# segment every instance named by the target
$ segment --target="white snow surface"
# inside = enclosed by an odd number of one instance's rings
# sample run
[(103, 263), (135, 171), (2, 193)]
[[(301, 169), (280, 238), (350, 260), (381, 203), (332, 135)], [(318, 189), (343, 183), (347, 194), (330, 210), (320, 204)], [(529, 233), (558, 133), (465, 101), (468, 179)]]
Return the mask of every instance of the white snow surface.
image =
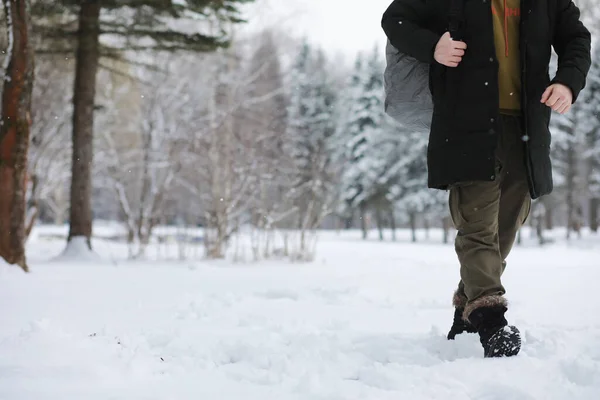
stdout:
[(199, 261), (177, 262), (158, 261), (130, 262), (109, 258), (127, 252), (114, 243), (97, 239), (93, 242), (102, 260), (91, 264), (46, 262), (64, 249), (64, 241), (35, 235), (28, 247), (32, 274), (0, 264), (0, 400), (99, 399), (306, 400), (429, 399), (452, 400), (600, 400), (600, 297), (596, 295), (600, 274), (600, 238), (590, 236), (570, 243), (558, 242), (542, 249), (529, 242), (513, 251), (504, 280), (511, 305), (508, 318), (523, 331), (523, 352), (513, 359), (484, 359), (477, 335), (461, 335), (454, 343), (444, 339), (452, 318), (451, 296), (459, 277), (452, 245), (438, 244), (438, 238), (411, 245), (404, 232), (399, 242), (360, 241), (358, 231), (344, 234), (322, 233), (317, 262), (307, 265), (275, 261), (250, 264)]

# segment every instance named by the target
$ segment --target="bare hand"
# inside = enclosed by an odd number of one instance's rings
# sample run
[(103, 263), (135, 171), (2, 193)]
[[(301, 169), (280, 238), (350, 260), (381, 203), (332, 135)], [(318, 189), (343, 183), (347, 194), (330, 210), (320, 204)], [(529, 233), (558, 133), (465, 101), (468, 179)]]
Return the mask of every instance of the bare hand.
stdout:
[(457, 67), (461, 61), (467, 47), (466, 43), (459, 41), (454, 41), (451, 37), (449, 32), (446, 32), (439, 40), (435, 50), (434, 57), (437, 62), (448, 67)]
[(547, 88), (542, 97), (541, 102), (545, 104), (552, 109), (557, 112), (561, 114), (567, 113), (570, 109), (572, 105), (573, 99), (573, 95), (571, 91), (567, 86), (560, 84), (553, 84)]

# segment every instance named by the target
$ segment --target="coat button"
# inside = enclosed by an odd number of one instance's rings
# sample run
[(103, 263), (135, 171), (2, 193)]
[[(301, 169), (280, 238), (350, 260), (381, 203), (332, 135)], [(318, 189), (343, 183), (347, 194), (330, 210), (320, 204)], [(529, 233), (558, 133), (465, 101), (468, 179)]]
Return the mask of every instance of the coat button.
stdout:
[(485, 82), (485, 86), (488, 86), (489, 84), (489, 82)]
[(490, 62), (494, 62), (494, 58), (492, 57), (490, 57), (489, 60)]
[(493, 174), (490, 178), (492, 181), (496, 179), (496, 176), (494, 175)]
[(495, 118), (490, 118), (490, 122), (493, 123), (495, 122)]

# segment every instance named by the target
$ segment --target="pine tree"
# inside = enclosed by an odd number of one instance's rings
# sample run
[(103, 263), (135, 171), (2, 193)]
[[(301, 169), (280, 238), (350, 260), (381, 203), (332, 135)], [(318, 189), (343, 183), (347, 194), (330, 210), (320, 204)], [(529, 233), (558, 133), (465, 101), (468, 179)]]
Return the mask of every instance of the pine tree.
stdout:
[(286, 151), (292, 163), (291, 186), (289, 195), (293, 200), (297, 213), (297, 221), (301, 236), (297, 257), (304, 260), (312, 258), (314, 250), (309, 242), (311, 232), (319, 226), (325, 216), (330, 213), (336, 196), (335, 185), (337, 174), (336, 166), (333, 162), (333, 137), (335, 132), (334, 115), (336, 96), (331, 83), (325, 58), (322, 52), (313, 50), (306, 41), (302, 46), (294, 66), (291, 79), (290, 105), (288, 111), (288, 123)]
[[(366, 213), (369, 206), (374, 207), (377, 215), (381, 212), (381, 208), (389, 208), (389, 181), (394, 178), (390, 172), (390, 156), (395, 150), (395, 142), (387, 134), (391, 129), (391, 125), (384, 112), (383, 101), (383, 78), (381, 72), (384, 67), (378, 50), (376, 47), (366, 60), (361, 55), (357, 56), (353, 73), (349, 83), (348, 95), (344, 102), (344, 116), (338, 130), (337, 140), (345, 150), (346, 170), (342, 177), (342, 194), (345, 205), (350, 209), (358, 209), (360, 212), (363, 237), (367, 236)], [(377, 217), (378, 225), (381, 225), (381, 218)]]
[[(567, 233), (569, 239), (573, 230), (578, 231), (581, 225), (582, 209), (579, 195), (582, 191), (583, 187), (580, 158), (578, 156), (585, 145), (585, 132), (584, 128), (586, 117), (585, 92), (582, 92), (581, 97), (573, 106), (567, 114), (562, 115), (552, 111), (551, 122), (552, 140), (551, 156), (552, 154), (555, 195), (564, 198), (561, 202), (566, 205)], [(553, 57), (551, 66), (556, 67), (556, 57)], [(546, 208), (545, 213), (550, 213), (553, 211)]]
[(408, 216), (409, 223), (411, 228), (413, 242), (416, 242), (416, 225), (418, 215), (424, 213), (428, 205), (432, 201), (431, 193), (427, 187), (427, 169), (426, 158), (427, 136), (420, 132), (406, 131), (403, 127), (402, 134), (404, 137), (400, 146), (402, 154), (401, 163), (397, 168), (399, 176), (395, 199), (397, 209), (401, 212)]
[[(229, 39), (223, 28), (228, 24), (241, 22), (237, 6), (252, 0), (189, 0), (183, 1), (157, 0), (37, 0), (32, 8), (36, 31), (45, 39), (41, 41), (41, 51), (70, 53), (75, 51), (76, 65), (74, 92), (72, 175), (69, 243), (74, 237), (83, 238), (87, 247), (91, 249), (92, 218), (91, 201), (91, 172), (93, 161), (93, 135), (96, 83), (96, 77), (102, 56), (122, 57), (125, 52), (140, 51), (210, 51), (229, 45)], [(105, 36), (107, 41), (100, 41)]]
[(338, 104), (339, 108), (335, 139), (336, 144), (334, 155), (336, 162), (345, 166), (345, 171), (341, 178), (341, 191), (342, 201), (339, 206), (338, 213), (346, 219), (346, 225), (350, 226), (355, 210), (360, 207), (360, 217), (364, 236), (366, 236), (365, 203), (359, 197), (363, 190), (359, 173), (356, 166), (365, 155), (367, 146), (367, 141), (360, 131), (358, 126), (355, 122), (356, 115), (355, 110), (363, 89), (363, 59), (360, 53), (356, 59), (351, 77), (349, 78), (342, 96)]
[[(598, 209), (598, 190), (594, 173), (596, 160), (594, 149), (597, 142), (598, 110), (599, 103), (597, 99), (598, 85), (597, 81), (598, 71), (598, 57), (595, 50), (592, 68), (588, 77), (588, 83), (568, 114), (562, 115), (552, 112), (551, 126), (552, 136), (552, 153), (553, 169), (555, 180), (555, 195), (542, 198), (548, 226), (553, 221), (553, 203), (566, 204), (567, 226), (567, 234), (570, 238), (571, 230), (578, 230), (583, 222), (582, 194), (590, 194), (590, 227), (596, 228), (598, 218), (596, 213)], [(600, 28), (599, 22), (600, 10), (594, 0), (581, 0), (577, 2), (582, 11), (582, 18), (587, 27), (592, 31), (592, 38)], [(553, 55), (550, 71), (556, 71), (557, 57)], [(557, 201), (551, 201), (557, 197), (561, 199)], [(585, 155), (582, 159), (581, 154)]]
[(589, 212), (589, 222), (590, 228), (593, 232), (597, 232), (599, 228), (600, 218), (599, 214), (600, 202), (600, 43), (597, 43), (593, 53), (593, 63), (588, 78), (588, 84), (586, 89), (584, 98), (582, 99), (584, 120), (583, 126), (586, 136), (586, 150), (584, 156), (587, 161), (588, 187), (590, 197)]
[(3, 0), (8, 38), (8, 49), (5, 61), (1, 106), (2, 117), (0, 124), (0, 256), (9, 263), (19, 265), (23, 270), (28, 271), (24, 248), (26, 232), (25, 225), (25, 215), (27, 162), (31, 123), (31, 104), (34, 74), (34, 57), (31, 39), (30, 5), (28, 0)]

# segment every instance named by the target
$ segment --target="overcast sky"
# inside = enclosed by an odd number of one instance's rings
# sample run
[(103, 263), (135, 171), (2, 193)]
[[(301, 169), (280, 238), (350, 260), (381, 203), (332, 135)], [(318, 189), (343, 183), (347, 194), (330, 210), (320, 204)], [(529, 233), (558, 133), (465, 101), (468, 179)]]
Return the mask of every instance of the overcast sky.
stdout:
[(382, 15), (386, 8), (391, 4), (391, 0), (256, 0), (256, 4), (252, 6), (248, 16), (250, 25), (254, 28), (275, 25), (297, 36), (307, 36), (315, 42), (320, 44), (329, 51), (338, 52), (351, 56), (362, 50), (369, 50), (378, 42), (382, 48), (385, 44), (385, 37), (380, 25)]

